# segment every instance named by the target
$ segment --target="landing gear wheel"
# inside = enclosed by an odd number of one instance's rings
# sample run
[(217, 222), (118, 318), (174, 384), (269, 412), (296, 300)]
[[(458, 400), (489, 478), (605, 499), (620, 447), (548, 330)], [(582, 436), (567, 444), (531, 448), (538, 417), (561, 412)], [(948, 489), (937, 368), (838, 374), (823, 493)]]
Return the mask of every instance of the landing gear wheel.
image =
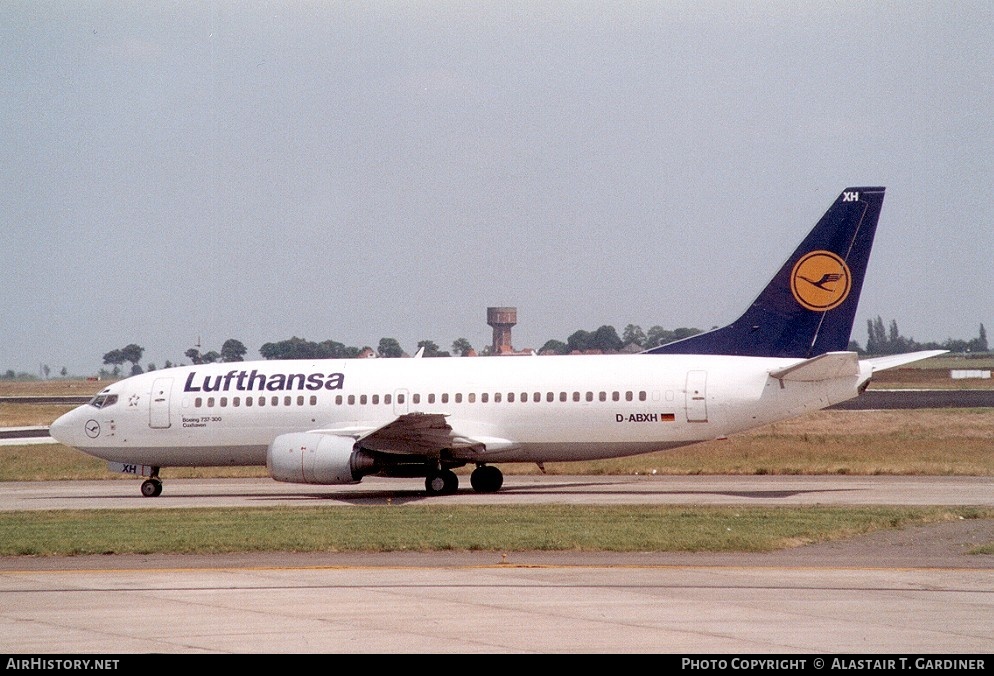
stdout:
[(162, 491), (162, 482), (157, 478), (151, 478), (144, 481), (141, 486), (141, 492), (144, 497), (156, 497), (160, 495)]
[(503, 477), (502, 473), (497, 467), (486, 465), (480, 465), (471, 473), (471, 484), (474, 490), (481, 493), (490, 493), (498, 491), (501, 487), (503, 482)]
[(426, 478), (425, 485), (428, 495), (432, 496), (452, 494), (456, 493), (458, 489), (458, 476), (449, 469), (432, 472)]

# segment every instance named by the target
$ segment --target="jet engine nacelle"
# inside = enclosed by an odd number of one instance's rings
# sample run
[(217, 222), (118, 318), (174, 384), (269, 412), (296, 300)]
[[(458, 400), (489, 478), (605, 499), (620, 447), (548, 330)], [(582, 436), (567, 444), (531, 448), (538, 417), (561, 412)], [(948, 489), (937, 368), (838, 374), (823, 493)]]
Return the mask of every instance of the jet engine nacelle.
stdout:
[(365, 474), (375, 471), (375, 464), (372, 458), (357, 448), (354, 439), (315, 433), (291, 433), (278, 436), (269, 446), (267, 452), (267, 468), (272, 478), (283, 482), (317, 484), (347, 484), (358, 483)]

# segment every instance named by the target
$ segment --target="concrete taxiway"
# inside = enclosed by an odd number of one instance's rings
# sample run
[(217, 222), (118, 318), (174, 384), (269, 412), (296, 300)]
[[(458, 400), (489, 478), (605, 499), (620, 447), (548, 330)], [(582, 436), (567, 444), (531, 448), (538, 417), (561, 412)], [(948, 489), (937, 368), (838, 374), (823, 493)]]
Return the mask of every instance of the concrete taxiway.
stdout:
[[(965, 520), (762, 554), (475, 552), (364, 554), (263, 554), (204, 556), (104, 556), (57, 559), (12, 557), (0, 559), (0, 641), (6, 653), (455, 653), (910, 654), (989, 654), (994, 652), (994, 556), (969, 554), (971, 546), (994, 541), (994, 520)], [(505, 491), (483, 497), (467, 489), (443, 498), (424, 498), (418, 480), (369, 480), (352, 487), (287, 486), (267, 480), (168, 480), (161, 498), (141, 498), (133, 481), (2, 484), (0, 509), (178, 508), (223, 505), (320, 505), (509, 503), (814, 505), (921, 504), (992, 506), (994, 485), (990, 478), (917, 477), (508, 477)]]
[(468, 485), (468, 476), (461, 477), (460, 490), (454, 495), (426, 497), (423, 479), (391, 479), (367, 477), (360, 484), (344, 486), (319, 486), (279, 483), (267, 478), (223, 479), (165, 479), (162, 496), (146, 499), (139, 494), (140, 479), (46, 482), (5, 482), (0, 493), (0, 511), (50, 509), (80, 509), (287, 506), (334, 506), (380, 504), (609, 504), (782, 505), (922, 505), (994, 507), (994, 477), (873, 476), (594, 476), (510, 475), (499, 493), (477, 494)]

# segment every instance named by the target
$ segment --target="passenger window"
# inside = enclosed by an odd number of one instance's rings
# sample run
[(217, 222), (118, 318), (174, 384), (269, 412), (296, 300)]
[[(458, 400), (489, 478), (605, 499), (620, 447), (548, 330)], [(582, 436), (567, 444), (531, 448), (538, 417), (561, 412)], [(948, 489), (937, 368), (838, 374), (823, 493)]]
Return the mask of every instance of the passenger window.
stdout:
[(620, 394), (618, 391), (614, 391), (613, 393), (612, 391), (612, 401), (616, 402), (620, 400)]
[(302, 395), (298, 395), (297, 400), (297, 405), (299, 406), (303, 406), (304, 404), (304, 396)]
[(310, 398), (310, 405), (313, 406), (317, 405), (317, 399), (316, 395), (312, 395)]
[(201, 397), (197, 397), (194, 403), (195, 407), (199, 408), (202, 407), (203, 403), (203, 399)]
[(435, 395), (436, 394), (432, 393), (428, 395), (428, 403), (430, 404), (434, 404), (435, 402)]
[(512, 391), (512, 393), (508, 393), (507, 397), (507, 401), (512, 404), (515, 400), (515, 395)]
[(220, 406), (223, 407), (227, 407), (227, 401), (228, 403), (227, 397), (221, 397), (220, 400)]
[(278, 406), (279, 404), (279, 397), (277, 396), (272, 396), (271, 398), (271, 402), (272, 406)]
[(489, 393), (484, 392), (486, 393), (481, 393), (481, 400), (480, 398), (481, 403), (488, 403), (489, 397)]
[(343, 398), (342, 395), (336, 395), (335, 402), (335, 404), (340, 406), (343, 402)]
[(384, 395), (384, 404), (386, 405), (390, 405), (392, 401), (392, 395), (388, 394)]
[(209, 397), (207, 400), (207, 407), (212, 408), (210, 407), (214, 407), (215, 401), (214, 397)]
[(470, 393), (466, 396), (468, 396), (468, 403), (475, 403), (476, 399), (476, 394), (474, 393)]
[(568, 397), (567, 393), (565, 391), (561, 391), (559, 397), (560, 402), (566, 402)]
[(462, 401), (462, 393), (456, 393), (455, 396), (455, 403), (461, 403)]
[(629, 402), (634, 400), (633, 399), (633, 395), (632, 391), (626, 391), (625, 396), (625, 400)]
[(592, 402), (593, 400), (593, 393), (589, 391), (586, 394), (586, 401), (588, 402)]
[(351, 407), (351, 405), (355, 405), (355, 399), (356, 401), (355, 395), (349, 395), (348, 398), (348, 403)]
[(375, 394), (371, 396), (371, 402), (374, 406), (379, 404), (379, 395)]
[(607, 401), (607, 396), (606, 392), (602, 391), (599, 394), (599, 401), (603, 402)]
[(646, 401), (646, 392), (644, 391), (640, 391), (639, 394), (639, 401)]
[(291, 406), (292, 402), (292, 397), (288, 395), (284, 397), (284, 406)]
[(497, 391), (494, 395), (494, 402), (497, 403), (501, 403), (502, 399), (502, 393), (498, 392)]
[(412, 400), (414, 404), (420, 404), (421, 402), (421, 395), (418, 393), (412, 395)]
[(359, 401), (360, 405), (366, 405), (367, 403), (367, 395), (360, 395)]
[(444, 392), (441, 396), (441, 403), (445, 404), (448, 403), (449, 399), (449, 394)]
[(258, 398), (258, 405), (263, 408), (266, 404), (266, 399), (263, 395)]
[(251, 397), (246, 397), (245, 404), (247, 407), (251, 407), (253, 404), (253, 398)]
[(581, 398), (580, 392), (574, 390), (573, 395), (573, 401), (575, 402), (579, 402)]

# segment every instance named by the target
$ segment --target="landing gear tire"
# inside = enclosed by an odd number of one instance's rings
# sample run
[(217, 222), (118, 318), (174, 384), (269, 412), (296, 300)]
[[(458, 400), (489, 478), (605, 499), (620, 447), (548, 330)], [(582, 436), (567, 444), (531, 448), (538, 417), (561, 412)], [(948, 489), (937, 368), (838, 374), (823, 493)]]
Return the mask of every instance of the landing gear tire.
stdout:
[(144, 497), (156, 497), (160, 495), (162, 491), (162, 482), (157, 478), (151, 478), (144, 481), (141, 486), (141, 492)]
[(445, 469), (430, 473), (426, 478), (425, 485), (428, 495), (432, 496), (452, 494), (456, 493), (458, 489), (458, 476), (450, 470)]
[(498, 491), (501, 487), (503, 482), (503, 474), (497, 467), (486, 465), (480, 465), (471, 473), (471, 485), (476, 492), (483, 493), (490, 493)]

